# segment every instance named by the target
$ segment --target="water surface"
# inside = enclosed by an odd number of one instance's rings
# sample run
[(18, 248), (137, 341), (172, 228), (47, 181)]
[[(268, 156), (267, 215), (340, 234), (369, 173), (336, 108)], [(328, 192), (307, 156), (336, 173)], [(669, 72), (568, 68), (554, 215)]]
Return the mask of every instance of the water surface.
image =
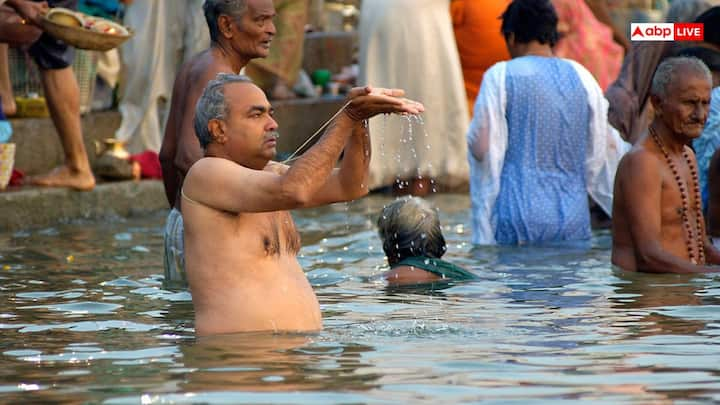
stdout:
[(632, 274), (610, 268), (608, 232), (596, 232), (591, 247), (563, 248), (472, 248), (470, 242), (469, 198), (461, 195), (440, 195), (430, 199), (439, 206), (449, 249), (446, 258), (475, 272), (480, 278), (475, 282), (426, 288), (390, 289), (377, 277), (386, 267), (374, 226), (377, 214), (389, 198), (374, 196), (354, 203), (297, 212), (295, 218), (304, 242), (300, 260), (319, 298), (324, 316), (325, 331), (310, 335), (243, 334), (199, 339), (194, 338), (192, 306), (188, 292), (162, 286), (162, 213), (149, 217), (93, 222), (78, 222), (46, 229), (0, 234), (0, 402), (131, 403), (373, 403), (568, 403), (647, 404), (720, 402), (720, 277)]

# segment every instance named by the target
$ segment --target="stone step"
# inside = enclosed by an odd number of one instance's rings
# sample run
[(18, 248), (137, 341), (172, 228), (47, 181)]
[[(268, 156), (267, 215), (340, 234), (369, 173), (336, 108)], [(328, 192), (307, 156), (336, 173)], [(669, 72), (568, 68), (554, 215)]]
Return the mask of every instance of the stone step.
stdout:
[(145, 180), (136, 182), (132, 181), (101, 183), (94, 190), (87, 192), (72, 191), (67, 189), (24, 187), (16, 190), (10, 189), (0, 193), (0, 231), (4, 232), (46, 227), (80, 218), (85, 219), (100, 220), (104, 218), (140, 215), (159, 210), (167, 209), (168, 205), (161, 180)]
[[(281, 135), (278, 145), (278, 152), (280, 157), (290, 154), (308, 138), (343, 105), (343, 97), (324, 96), (319, 98), (286, 100), (273, 102)], [(60, 142), (50, 118), (24, 118), (10, 120), (14, 130), (13, 140), (16, 144), (15, 168), (22, 170), (27, 176), (47, 172), (63, 162), (64, 156)], [(120, 115), (117, 111), (90, 112), (82, 117), (83, 133), (91, 164), (95, 162), (95, 142), (113, 136), (121, 121)]]

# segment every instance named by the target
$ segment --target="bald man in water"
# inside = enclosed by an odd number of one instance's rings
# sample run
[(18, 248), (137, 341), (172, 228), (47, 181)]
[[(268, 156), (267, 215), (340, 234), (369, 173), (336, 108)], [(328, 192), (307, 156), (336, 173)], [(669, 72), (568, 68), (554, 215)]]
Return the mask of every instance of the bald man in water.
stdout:
[[(402, 91), (366, 88), (352, 89), (347, 105), (316, 144), (289, 167), (272, 161), (276, 151), (277, 125), (272, 116), (272, 109), (263, 91), (244, 76), (222, 74), (209, 83), (198, 103), (194, 126), (205, 156), (193, 165), (186, 176), (181, 193), (185, 231), (187, 275), (195, 311), (195, 328), (198, 335), (256, 331), (315, 331), (322, 327), (319, 303), (297, 260), (300, 240), (289, 210), (322, 205), (359, 198), (367, 193), (370, 141), (364, 120), (381, 113), (419, 113), (423, 106), (398, 98)], [(344, 157), (338, 169), (333, 168), (342, 152)]]
[(273, 19), (275, 12), (272, 0), (206, 0), (203, 7), (209, 30), (211, 42), (210, 48), (191, 58), (180, 70), (174, 84), (171, 106), (159, 156), (161, 164), (166, 196), (172, 209), (167, 218), (164, 236), (165, 248), (165, 281), (184, 283), (184, 249), (182, 235), (183, 221), (179, 196), (180, 187), (189, 168), (203, 156), (193, 125), (196, 104), (208, 82), (219, 73), (239, 73), (252, 59), (268, 57), (270, 45), (275, 34)]
[(720, 251), (712, 245), (706, 234), (697, 175), (697, 165), (693, 151), (687, 145), (701, 134), (708, 115), (712, 77), (706, 66), (698, 59), (681, 57), (667, 59), (658, 67), (652, 82), (651, 99), (656, 115), (649, 128), (649, 133), (620, 161), (615, 180), (613, 214), (613, 238), (612, 263), (626, 270), (659, 273), (685, 273), (718, 272), (720, 267), (709, 265), (720, 264)]

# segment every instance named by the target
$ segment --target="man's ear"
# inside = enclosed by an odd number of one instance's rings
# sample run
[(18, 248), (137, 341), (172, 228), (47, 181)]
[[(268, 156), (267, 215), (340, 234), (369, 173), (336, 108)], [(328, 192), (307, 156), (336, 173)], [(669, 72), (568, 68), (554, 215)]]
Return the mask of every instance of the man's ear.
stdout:
[(210, 134), (212, 138), (213, 143), (216, 143), (221, 145), (226, 143), (228, 139), (226, 133), (226, 125), (224, 121), (217, 119), (211, 119), (208, 123), (208, 129)]
[(222, 36), (227, 39), (231, 39), (233, 37), (232, 26), (234, 23), (233, 19), (229, 15), (222, 14), (218, 17), (217, 22), (218, 28)]

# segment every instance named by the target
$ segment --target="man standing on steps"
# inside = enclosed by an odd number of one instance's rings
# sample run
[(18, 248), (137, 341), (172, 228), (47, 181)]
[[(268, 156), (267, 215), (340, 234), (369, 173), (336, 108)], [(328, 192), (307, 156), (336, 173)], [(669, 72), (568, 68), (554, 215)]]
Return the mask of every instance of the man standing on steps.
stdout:
[[(40, 70), (43, 90), (51, 118), (60, 138), (65, 156), (64, 164), (43, 175), (35, 177), (30, 180), (33, 185), (56, 187), (67, 187), (78, 190), (92, 190), (96, 184), (91, 170), (83, 140), (80, 113), (80, 90), (71, 66), (74, 56), (74, 49), (44, 32), (41, 37), (28, 49)], [(23, 0), (7, 0), (4, 5), (11, 6), (21, 17), (40, 27), (41, 12), (47, 7), (40, 2), (31, 2)], [(47, 0), (47, 6), (77, 9), (77, 0)]]

